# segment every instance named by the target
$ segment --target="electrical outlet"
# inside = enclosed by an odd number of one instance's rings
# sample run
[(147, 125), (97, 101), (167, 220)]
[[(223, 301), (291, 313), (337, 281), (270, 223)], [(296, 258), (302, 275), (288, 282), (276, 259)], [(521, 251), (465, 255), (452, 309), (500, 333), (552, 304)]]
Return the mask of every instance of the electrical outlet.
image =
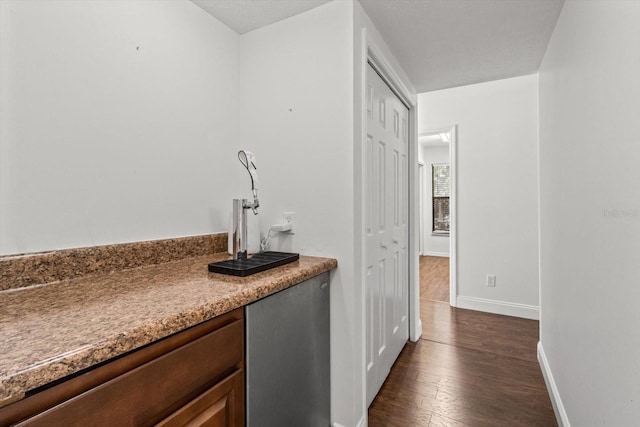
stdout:
[(287, 233), (291, 234), (295, 234), (295, 212), (284, 212), (283, 215), (283, 222), (286, 224), (290, 224), (291, 228)]
[(494, 275), (487, 275), (486, 281), (486, 285), (490, 287), (495, 287), (496, 285), (496, 276)]

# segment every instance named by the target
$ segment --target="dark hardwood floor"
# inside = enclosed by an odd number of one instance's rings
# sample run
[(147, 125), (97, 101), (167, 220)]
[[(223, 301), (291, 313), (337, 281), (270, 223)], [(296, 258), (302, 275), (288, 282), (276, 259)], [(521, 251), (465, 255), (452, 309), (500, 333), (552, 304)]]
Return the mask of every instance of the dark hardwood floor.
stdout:
[(417, 343), (407, 343), (369, 410), (368, 426), (428, 426), (439, 427), (558, 426), (536, 357), (536, 347), (538, 340), (538, 322), (530, 320), (460, 309), (451, 308), (448, 303), (448, 259), (444, 258), (435, 261), (447, 260), (447, 277), (446, 302), (430, 300), (436, 293), (423, 293), (422, 271), (423, 259), (421, 259), (421, 316), (423, 324), (423, 335)]
[(421, 339), (491, 354), (516, 358), (537, 364), (537, 343), (539, 339), (539, 321), (469, 310), (452, 308), (446, 303), (421, 299), (421, 319), (423, 323), (423, 333)]
[(423, 299), (446, 302), (449, 302), (449, 258), (428, 256), (421, 256), (419, 264), (420, 284), (420, 294)]

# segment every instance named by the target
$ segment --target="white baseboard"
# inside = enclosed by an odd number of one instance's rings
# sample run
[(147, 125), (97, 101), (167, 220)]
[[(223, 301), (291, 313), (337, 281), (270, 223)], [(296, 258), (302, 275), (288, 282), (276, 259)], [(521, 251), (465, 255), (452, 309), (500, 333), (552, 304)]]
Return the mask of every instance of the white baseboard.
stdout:
[(425, 254), (425, 256), (444, 257), (448, 258), (450, 257), (449, 253), (445, 252), (438, 252), (430, 251), (426, 251)]
[[(356, 427), (366, 427), (367, 425), (367, 414), (365, 413), (360, 419), (356, 425)], [(345, 427), (341, 424), (336, 422), (332, 422), (332, 427)]]
[(566, 411), (564, 407), (558, 390), (543, 349), (542, 343), (538, 341), (537, 352), (538, 359), (543, 375), (550, 397), (559, 427), (570, 427), (570, 425)]
[(487, 299), (458, 295), (456, 299), (456, 308), (468, 309), (517, 317), (536, 320), (539, 320), (539, 307), (535, 306), (488, 299)]

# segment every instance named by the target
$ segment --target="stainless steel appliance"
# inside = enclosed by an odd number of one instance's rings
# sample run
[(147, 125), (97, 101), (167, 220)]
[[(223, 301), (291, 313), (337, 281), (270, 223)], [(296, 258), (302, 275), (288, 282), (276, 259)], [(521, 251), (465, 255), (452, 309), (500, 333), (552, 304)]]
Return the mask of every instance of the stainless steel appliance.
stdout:
[(246, 424), (250, 427), (310, 427), (319, 426), (326, 427), (330, 425), (330, 351), (329, 328), (329, 273), (327, 272), (249, 305), (245, 308), (246, 336)]

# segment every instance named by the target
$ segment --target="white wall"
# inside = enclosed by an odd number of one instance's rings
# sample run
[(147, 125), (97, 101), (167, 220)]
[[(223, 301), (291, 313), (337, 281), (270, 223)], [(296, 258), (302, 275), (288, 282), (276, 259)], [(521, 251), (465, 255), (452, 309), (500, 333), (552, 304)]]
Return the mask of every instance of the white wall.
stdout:
[(434, 235), (432, 232), (433, 209), (432, 196), (433, 181), (432, 176), (432, 164), (449, 164), (449, 147), (446, 145), (422, 145), (419, 149), (421, 153), (420, 159), (424, 162), (425, 166), (424, 185), (424, 194), (422, 194), (424, 206), (424, 212), (421, 218), (422, 224), (424, 246), (422, 255), (441, 256), (449, 256), (449, 235)]
[[(458, 271), (457, 302), (458, 306), (534, 318), (538, 316), (538, 248), (537, 177), (538, 105), (537, 101), (538, 79), (537, 74), (420, 94), (418, 127), (420, 132), (457, 123), (458, 146), (457, 151), (457, 217)], [(496, 274), (496, 287), (486, 287), (486, 274)]]
[(227, 214), (236, 181), (228, 179), (242, 172), (234, 161), (238, 138), (238, 35), (189, 1), (23, 1), (1, 0), (0, 5), (0, 234), (0, 255), (208, 233), (227, 229)]
[(640, 417), (640, 311), (637, 304), (640, 299), (640, 192), (640, 120), (640, 3), (628, 1), (589, 2), (566, 1), (540, 69), (540, 171), (541, 261), (541, 348), (547, 362), (547, 373), (554, 381), (565, 417), (574, 426), (636, 426)]
[(362, 415), (364, 391), (362, 387), (364, 370), (361, 362), (364, 333), (357, 306), (358, 298), (354, 284), (353, 195), (353, 86), (352, 3), (339, 1), (326, 4), (304, 13), (241, 36), (241, 116), (244, 124), (239, 135), (254, 151), (260, 162), (261, 229), (265, 230), (272, 224), (281, 222), (283, 211), (295, 211), (295, 235), (272, 239), (272, 249), (291, 250), (309, 255), (337, 257), (339, 267), (331, 277), (331, 357), (332, 419), (344, 426), (354, 426)]

